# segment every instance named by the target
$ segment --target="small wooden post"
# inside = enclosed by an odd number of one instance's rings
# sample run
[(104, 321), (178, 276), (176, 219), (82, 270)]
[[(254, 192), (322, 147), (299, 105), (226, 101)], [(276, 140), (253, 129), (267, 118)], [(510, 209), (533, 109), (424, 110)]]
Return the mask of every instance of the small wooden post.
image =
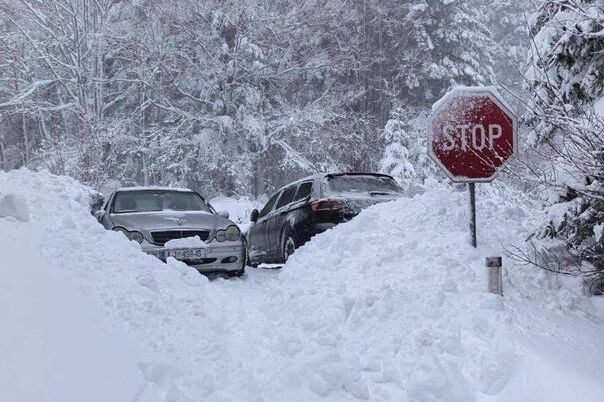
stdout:
[(490, 293), (497, 294), (501, 296), (503, 295), (502, 288), (502, 257), (499, 256), (495, 257), (486, 257), (486, 265), (488, 272), (488, 290)]
[(476, 212), (475, 189), (475, 182), (469, 182), (468, 186), (470, 201), (470, 220), (469, 224), (470, 230), (470, 243), (475, 249), (477, 246), (477, 242), (476, 219)]

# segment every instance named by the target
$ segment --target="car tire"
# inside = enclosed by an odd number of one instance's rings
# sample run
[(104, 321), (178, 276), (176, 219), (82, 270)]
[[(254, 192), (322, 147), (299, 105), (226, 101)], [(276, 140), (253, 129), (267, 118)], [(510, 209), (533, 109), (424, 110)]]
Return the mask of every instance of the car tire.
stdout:
[(245, 256), (245, 262), (244, 267), (247, 266), (254, 268), (257, 268), (259, 265), (260, 264), (256, 262), (252, 262), (249, 253), (249, 246), (247, 241), (248, 240), (244, 238)]
[(228, 276), (231, 277), (240, 277), (244, 275), (245, 271), (245, 267), (244, 267), (241, 269), (236, 271), (232, 271), (228, 273)]
[(257, 268), (259, 265), (260, 264), (256, 262), (252, 262), (246, 247), (245, 263), (244, 266), (248, 266), (253, 268)]
[(290, 230), (285, 230), (282, 235), (281, 248), (281, 262), (286, 263), (289, 258), (294, 252), (296, 248), (296, 244), (294, 232)]

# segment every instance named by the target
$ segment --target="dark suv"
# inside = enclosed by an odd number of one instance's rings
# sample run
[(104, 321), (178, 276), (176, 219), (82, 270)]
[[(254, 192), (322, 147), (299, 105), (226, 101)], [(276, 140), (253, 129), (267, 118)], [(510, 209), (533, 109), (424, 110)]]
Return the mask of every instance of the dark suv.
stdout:
[(261, 210), (253, 210), (251, 216), (252, 225), (248, 233), (248, 244), (249, 264), (254, 267), (261, 263), (284, 263), (295, 249), (305, 243), (314, 235), (353, 218), (364, 208), (377, 203), (392, 200), (401, 196), (403, 191), (391, 176), (371, 173), (338, 173), (336, 174), (319, 174), (301, 179), (278, 190)]

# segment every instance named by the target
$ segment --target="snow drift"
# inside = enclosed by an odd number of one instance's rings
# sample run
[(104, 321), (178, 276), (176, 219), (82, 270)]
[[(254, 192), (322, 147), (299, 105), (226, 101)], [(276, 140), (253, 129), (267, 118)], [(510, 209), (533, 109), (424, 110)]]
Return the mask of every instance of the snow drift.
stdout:
[[(8, 175), (0, 172), (0, 333), (0, 401), (103, 401), (133, 399), (142, 388), (143, 382), (136, 353), (129, 341), (111, 328), (96, 305), (76, 288), (74, 282), (64, 276), (62, 258), (46, 259), (42, 252), (42, 245), (35, 240), (40, 230), (45, 229), (39, 220), (40, 216), (51, 212), (43, 207), (54, 207), (43, 202), (40, 208), (34, 208), (31, 213), (32, 223), (26, 223), (30, 218), (24, 193), (31, 199), (32, 189), (23, 190), (23, 178), (37, 176), (22, 172)], [(68, 211), (71, 200), (65, 197), (64, 204)], [(7, 191), (14, 191), (22, 195), (7, 194)], [(69, 249), (62, 248), (66, 254)]]
[[(444, 401), (598, 400), (604, 390), (600, 377), (604, 363), (603, 328), (590, 300), (582, 295), (579, 287), (553, 280), (542, 273), (517, 269), (506, 259), (505, 299), (485, 293), (484, 256), (503, 254), (503, 247), (523, 239), (531, 225), (531, 206), (508, 201), (517, 196), (508, 192), (504, 200), (492, 186), (482, 186), (479, 195), (479, 250), (466, 246), (466, 195), (433, 182), (424, 194), (369, 208), (352, 221), (320, 235), (298, 251), (282, 270), (250, 270), (244, 280), (209, 280), (173, 259), (167, 265), (140, 251), (139, 245), (98, 225), (87, 209), (90, 190), (71, 179), (40, 172), (21, 170), (0, 174), (0, 195), (26, 201), (29, 221), (9, 216), (0, 219), (0, 251), (4, 258), (0, 266), (0, 318), (10, 333), (0, 339), (3, 358), (0, 368), (0, 400), (55, 400), (70, 401), (95, 399), (82, 396), (85, 387), (97, 400), (242, 401)], [(32, 334), (27, 340), (48, 340), (31, 348), (21, 341), (23, 334)], [(29, 305), (37, 306), (33, 315), (26, 311)]]
[[(426, 192), (413, 198), (377, 205), (365, 211), (352, 221), (320, 235), (292, 257), (280, 277), (282, 287), (289, 286), (274, 303), (291, 306), (279, 327), (297, 329), (289, 336), (301, 344), (297, 355), (316, 357), (315, 363), (305, 367), (310, 387), (320, 395), (332, 395), (342, 390), (357, 398), (377, 400), (442, 401), (499, 400), (596, 401), (604, 385), (597, 372), (603, 367), (604, 349), (596, 340), (604, 335), (601, 319), (584, 320), (594, 310), (590, 299), (583, 296), (576, 280), (563, 283), (529, 267), (520, 267), (505, 256), (506, 247), (521, 245), (534, 226), (536, 210), (518, 194), (504, 188), (505, 198), (495, 186), (483, 184), (478, 203), (479, 247), (475, 250), (468, 245), (467, 194), (437, 183), (430, 183)], [(485, 257), (503, 254), (506, 273), (503, 299), (487, 293)], [(568, 340), (577, 338), (577, 330), (584, 339), (578, 344), (569, 344)], [(553, 385), (547, 378), (559, 378), (561, 382)], [(592, 370), (581, 370), (588, 360)]]

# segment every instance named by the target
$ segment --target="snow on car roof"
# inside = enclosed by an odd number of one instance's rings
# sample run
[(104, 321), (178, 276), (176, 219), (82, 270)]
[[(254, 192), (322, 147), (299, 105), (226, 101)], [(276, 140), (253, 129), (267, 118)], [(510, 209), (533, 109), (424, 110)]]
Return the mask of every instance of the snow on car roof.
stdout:
[(185, 188), (170, 187), (152, 186), (135, 186), (133, 187), (128, 187), (118, 188), (115, 192), (120, 192), (148, 190), (173, 191), (184, 192), (193, 192), (193, 190)]
[(388, 177), (392, 178), (390, 175), (378, 173), (370, 172), (328, 172), (326, 173), (319, 173), (311, 175), (298, 179), (283, 186), (276, 190), (275, 193), (281, 191), (286, 188), (292, 186), (297, 185), (302, 182), (316, 179), (317, 178), (344, 176), (348, 175), (353, 176), (365, 176)]

